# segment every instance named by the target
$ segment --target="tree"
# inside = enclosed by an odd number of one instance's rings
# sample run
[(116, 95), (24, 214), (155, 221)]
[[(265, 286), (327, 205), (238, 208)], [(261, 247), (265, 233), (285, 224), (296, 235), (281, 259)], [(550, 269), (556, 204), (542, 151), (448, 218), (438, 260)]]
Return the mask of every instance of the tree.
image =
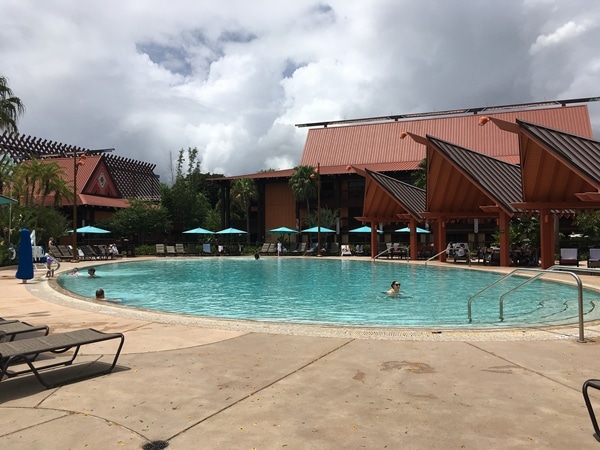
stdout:
[(244, 213), (246, 219), (247, 243), (250, 243), (250, 207), (252, 203), (258, 196), (258, 194), (254, 180), (249, 178), (236, 179), (232, 184), (231, 195), (233, 203), (237, 205)]
[(421, 160), (418, 166), (418, 169), (413, 172), (413, 185), (422, 189), (426, 189), (427, 183), (427, 158)]
[(148, 237), (163, 232), (170, 227), (167, 210), (150, 202), (135, 200), (131, 200), (128, 208), (119, 209), (107, 224), (107, 228), (121, 236), (137, 236), (137, 240), (141, 244), (145, 243)]
[[(334, 210), (326, 208), (321, 208), (321, 214), (320, 223), (322, 228), (335, 228), (336, 226), (339, 215), (339, 210)], [(318, 225), (318, 213), (315, 211), (308, 215), (304, 220), (304, 224), (309, 228), (314, 227)]]
[(46, 206), (46, 201), (48, 196), (52, 196), (54, 206), (59, 206), (64, 198), (72, 199), (73, 194), (71, 189), (65, 180), (65, 175), (63, 169), (55, 162), (44, 162), (33, 158), (30, 160), (22, 163), (17, 166), (11, 178), (14, 194), (22, 199), (26, 205), (35, 205)]
[(161, 205), (167, 209), (170, 219), (177, 229), (184, 230), (203, 226), (210, 207), (209, 203), (204, 195), (201, 191), (202, 187), (203, 178), (200, 172), (200, 163), (197, 159), (198, 152), (196, 148), (188, 148), (187, 153), (187, 171), (184, 166), (186, 162), (185, 155), (185, 151), (181, 149), (177, 160), (176, 177), (173, 186), (169, 187), (163, 184), (161, 187)]
[(0, 131), (6, 130), (10, 133), (18, 133), (17, 122), (20, 116), (24, 114), (25, 110), (25, 106), (19, 98), (15, 96), (13, 92), (8, 85), (8, 79), (0, 75)]
[(289, 180), (290, 185), (297, 201), (306, 201), (307, 214), (310, 214), (309, 198), (314, 198), (317, 194), (317, 187), (315, 178), (316, 172), (312, 166), (297, 166), (294, 173)]

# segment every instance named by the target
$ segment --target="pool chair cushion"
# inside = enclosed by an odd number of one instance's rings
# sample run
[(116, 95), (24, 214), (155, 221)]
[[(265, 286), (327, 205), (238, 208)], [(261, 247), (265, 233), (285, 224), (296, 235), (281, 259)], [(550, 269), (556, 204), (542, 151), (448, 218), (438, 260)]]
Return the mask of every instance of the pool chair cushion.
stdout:
[[(25, 374), (33, 374), (43, 386), (50, 388), (71, 383), (96, 376), (110, 373), (114, 369), (124, 342), (124, 335), (120, 333), (104, 333), (91, 328), (62, 333), (52, 334), (45, 336), (0, 343), (0, 382), (6, 378), (10, 378)], [(99, 369), (91, 371), (87, 370), (75, 371), (71, 376), (65, 377), (58, 381), (51, 382), (47, 377), (42, 376), (42, 372), (52, 368), (63, 366), (71, 366), (78, 354), (81, 347), (87, 345), (109, 340), (118, 340), (118, 347), (112, 362), (109, 366), (94, 360), (86, 365), (90, 367), (98, 365)], [(72, 355), (62, 358), (57, 362), (55, 358), (36, 358), (40, 355), (49, 356), (64, 353), (72, 349)], [(19, 365), (19, 369), (15, 369), (15, 365)]]

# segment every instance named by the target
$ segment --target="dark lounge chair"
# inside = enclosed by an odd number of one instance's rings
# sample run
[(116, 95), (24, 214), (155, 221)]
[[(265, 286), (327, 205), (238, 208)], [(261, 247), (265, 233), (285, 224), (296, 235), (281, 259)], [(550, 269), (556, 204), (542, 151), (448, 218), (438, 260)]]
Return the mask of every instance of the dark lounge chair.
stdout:
[[(19, 338), (26, 337), (32, 337), (41, 334), (45, 336), (49, 334), (49, 327), (45, 325), (35, 326), (28, 323), (15, 320), (11, 320), (9, 321), (0, 321), (0, 342), (9, 342), (14, 341), (18, 336)], [(33, 333), (33, 336), (26, 336), (30, 333)]]
[(559, 265), (574, 265), (579, 267), (579, 257), (577, 248), (560, 248), (560, 256)]
[(596, 379), (590, 379), (585, 381), (582, 387), (582, 391), (585, 403), (595, 432), (594, 436), (596, 440), (600, 441), (600, 430), (598, 424), (592, 405), (588, 392), (588, 388), (592, 388), (600, 391), (600, 380)]
[[(45, 388), (50, 388), (109, 373), (114, 369), (124, 342), (124, 335), (120, 333), (104, 333), (91, 328), (63, 333), (52, 334), (46, 336), (0, 343), (0, 383), (5, 377), (10, 378), (21, 375), (32, 373)], [(52, 382), (42, 376), (41, 372), (53, 368), (64, 366), (71, 366), (78, 354), (82, 346), (114, 339), (120, 340), (118, 347), (111, 365), (107, 369), (105, 365), (100, 365), (100, 370), (79, 372), (56, 382)], [(68, 359), (62, 358), (58, 363), (53, 359), (49, 360), (45, 359), (34, 360), (38, 355), (55, 354), (60, 354), (73, 349), (73, 353)], [(87, 364), (91, 366), (99, 362), (95, 360)], [(14, 366), (20, 364), (18, 369)]]

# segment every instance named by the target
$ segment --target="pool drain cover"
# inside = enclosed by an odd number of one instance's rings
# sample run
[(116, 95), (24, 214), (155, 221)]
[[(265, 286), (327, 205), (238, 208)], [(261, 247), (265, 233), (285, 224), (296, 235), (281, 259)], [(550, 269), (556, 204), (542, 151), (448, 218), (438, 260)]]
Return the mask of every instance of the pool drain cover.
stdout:
[(142, 448), (144, 450), (157, 450), (164, 449), (168, 447), (169, 443), (165, 441), (154, 441), (144, 445)]

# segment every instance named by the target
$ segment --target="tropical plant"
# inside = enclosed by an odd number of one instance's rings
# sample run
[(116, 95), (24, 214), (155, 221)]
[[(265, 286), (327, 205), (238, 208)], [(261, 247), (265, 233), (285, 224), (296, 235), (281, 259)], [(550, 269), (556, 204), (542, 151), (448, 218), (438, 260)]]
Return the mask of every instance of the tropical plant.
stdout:
[[(334, 210), (326, 208), (321, 208), (320, 226), (327, 228), (335, 228), (336, 226), (339, 215), (339, 210)], [(304, 218), (304, 223), (308, 228), (318, 226), (318, 213), (316, 210)]]
[(422, 189), (426, 189), (427, 183), (427, 158), (421, 160), (418, 166), (417, 170), (414, 171), (412, 175), (413, 181), (413, 185)]
[(233, 203), (239, 207), (244, 213), (246, 219), (247, 241), (249, 244), (250, 240), (250, 208), (253, 200), (257, 199), (258, 194), (254, 180), (250, 178), (243, 178), (235, 180), (232, 184), (231, 195)]
[(296, 199), (299, 202), (306, 201), (307, 214), (308, 212), (310, 215), (310, 207), (309, 200), (317, 195), (316, 170), (311, 166), (298, 166), (294, 168), (295, 172), (290, 178), (289, 183)]
[(176, 176), (174, 184), (170, 187), (164, 184), (161, 187), (161, 204), (168, 211), (169, 219), (181, 229), (189, 229), (204, 226), (204, 222), (210, 208), (210, 205), (205, 196), (201, 191), (202, 187), (202, 177), (200, 171), (200, 163), (197, 159), (198, 152), (196, 148), (188, 148), (187, 153), (187, 171), (184, 167), (186, 162), (184, 149), (181, 150), (177, 161)]
[(20, 164), (19, 164), (14, 171), (11, 177), (13, 191), (16, 196), (22, 199), (22, 203), (28, 206), (34, 205), (46, 206), (46, 201), (49, 195), (53, 197), (53, 205), (58, 207), (61, 203), (63, 198), (72, 199), (73, 194), (71, 189), (65, 180), (65, 174), (63, 169), (55, 162), (47, 162), (33, 158)]
[(8, 79), (0, 75), (0, 131), (6, 130), (10, 133), (18, 133), (17, 123), (20, 116), (24, 114), (25, 110), (25, 106), (19, 98), (15, 96), (13, 92), (8, 85)]
[(103, 225), (120, 236), (128, 236), (137, 237), (137, 241), (141, 244), (145, 244), (147, 237), (160, 233), (162, 233), (170, 227), (167, 210), (151, 202), (147, 202), (138, 200), (131, 200), (128, 208), (119, 209), (111, 219), (105, 224), (99, 221), (98, 226)]

